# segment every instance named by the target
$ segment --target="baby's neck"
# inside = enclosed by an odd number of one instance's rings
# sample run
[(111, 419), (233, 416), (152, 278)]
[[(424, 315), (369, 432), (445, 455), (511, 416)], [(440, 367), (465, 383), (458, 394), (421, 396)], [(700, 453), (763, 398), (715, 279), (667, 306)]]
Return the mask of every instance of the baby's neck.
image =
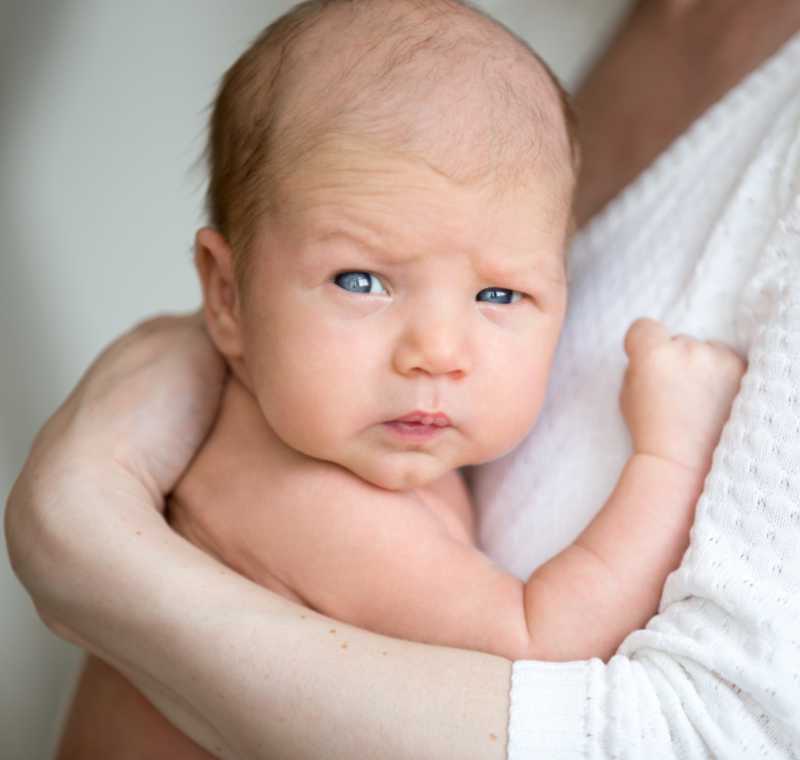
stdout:
[[(213, 434), (225, 450), (250, 461), (250, 466), (268, 478), (273, 485), (285, 476), (297, 475), (303, 468), (320, 466), (341, 467), (340, 465), (315, 459), (287, 445), (269, 425), (255, 397), (242, 381), (231, 375), (224, 390), (216, 425)], [(470, 544), (475, 543), (475, 523), (469, 491), (460, 470), (451, 470), (433, 481), (409, 491), (442, 519), (453, 537)]]

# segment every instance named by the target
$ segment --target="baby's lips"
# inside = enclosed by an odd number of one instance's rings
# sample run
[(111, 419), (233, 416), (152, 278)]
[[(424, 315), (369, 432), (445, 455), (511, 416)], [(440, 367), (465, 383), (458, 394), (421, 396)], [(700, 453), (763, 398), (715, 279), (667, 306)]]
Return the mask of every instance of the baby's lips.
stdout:
[(393, 420), (390, 422), (416, 423), (441, 427), (447, 427), (452, 425), (450, 418), (445, 414), (441, 412), (429, 412), (420, 410), (416, 410), (403, 416)]

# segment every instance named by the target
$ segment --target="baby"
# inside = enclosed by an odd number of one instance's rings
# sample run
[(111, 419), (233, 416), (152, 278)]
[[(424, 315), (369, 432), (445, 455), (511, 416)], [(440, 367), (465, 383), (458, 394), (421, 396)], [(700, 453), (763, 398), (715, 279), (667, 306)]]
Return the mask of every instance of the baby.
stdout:
[[(566, 309), (565, 249), (570, 234), (577, 161), (569, 109), (555, 80), (527, 46), (498, 24), (456, 0), (330, 0), (303, 3), (268, 28), (226, 74), (211, 120), (209, 206), (212, 225), (197, 234), (196, 257), (209, 333), (231, 369), (216, 427), (171, 500), (170, 520), (184, 536), (257, 582), (324, 615), (390, 636), (487, 652), (511, 659), (608, 659), (625, 636), (654, 615), (665, 578), (679, 564), (704, 478), (744, 368), (743, 362), (723, 345), (669, 337), (658, 323), (637, 321), (625, 340), (630, 363), (621, 397), (634, 451), (607, 503), (580, 537), (523, 582), (493, 564), (477, 547), (474, 516), (461, 468), (498, 458), (519, 443), (533, 425), (542, 404)], [(95, 662), (89, 669), (63, 746), (81, 757), (208, 757), (172, 728), (122, 679)], [(95, 709), (91, 739), (81, 744), (79, 708), (100, 700), (92, 678), (116, 699), (113, 718), (99, 720)]]

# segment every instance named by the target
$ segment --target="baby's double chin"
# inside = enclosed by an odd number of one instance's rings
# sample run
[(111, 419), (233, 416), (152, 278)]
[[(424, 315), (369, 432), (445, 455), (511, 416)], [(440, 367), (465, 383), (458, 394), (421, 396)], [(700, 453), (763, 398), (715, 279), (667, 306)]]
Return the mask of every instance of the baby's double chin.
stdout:
[(424, 461), (412, 464), (395, 462), (365, 462), (353, 467), (348, 467), (356, 476), (382, 489), (393, 491), (408, 491), (423, 487), (439, 479), (448, 471), (452, 469), (434, 457), (426, 456)]

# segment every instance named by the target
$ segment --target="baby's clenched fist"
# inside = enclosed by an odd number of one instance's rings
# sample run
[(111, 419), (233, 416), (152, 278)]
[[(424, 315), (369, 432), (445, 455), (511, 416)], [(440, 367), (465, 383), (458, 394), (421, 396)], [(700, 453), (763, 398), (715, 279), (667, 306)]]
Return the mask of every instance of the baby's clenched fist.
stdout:
[(648, 319), (639, 319), (630, 326), (625, 338), (625, 350), (629, 359), (620, 398), (622, 412), (631, 434), (635, 453), (657, 456), (693, 470), (707, 472), (715, 449), (746, 369), (746, 362), (728, 346), (716, 341), (701, 341), (682, 335), (671, 336), (661, 323)]

